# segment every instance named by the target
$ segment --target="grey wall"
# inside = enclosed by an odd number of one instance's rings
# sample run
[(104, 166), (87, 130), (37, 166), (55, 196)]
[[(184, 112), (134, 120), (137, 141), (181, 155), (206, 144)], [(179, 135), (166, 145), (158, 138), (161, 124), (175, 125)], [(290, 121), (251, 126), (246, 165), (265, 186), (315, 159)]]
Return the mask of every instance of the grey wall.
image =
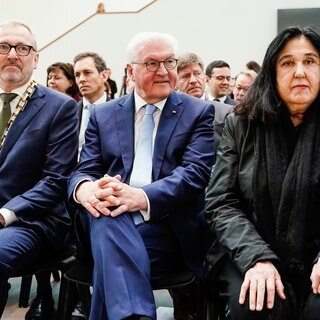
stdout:
[[(289, 8), (310, 8), (319, 7), (319, 0), (241, 0), (194, 0), (158, 0), (139, 14), (105, 14), (97, 15), (86, 23), (40, 53), (40, 60), (36, 76), (39, 82), (45, 82), (46, 69), (49, 64), (61, 60), (69, 63), (77, 53), (88, 50), (95, 51), (102, 55), (113, 71), (113, 77), (120, 87), (125, 65), (125, 48), (131, 37), (138, 32), (145, 31), (156, 31), (172, 33), (179, 41), (181, 51), (192, 51), (200, 55), (207, 64), (214, 59), (224, 59), (231, 65), (233, 75), (239, 72), (248, 60), (255, 60), (261, 63), (267, 46), (277, 33), (277, 10)], [(1, 9), (0, 14), (0, 20), (19, 20), (28, 23), (37, 35), (39, 47), (42, 47), (95, 12), (99, 1), (87, 0), (57, 0), (53, 1), (43, 0), (0, 0)], [(104, 1), (107, 10), (109, 4), (122, 0)]]

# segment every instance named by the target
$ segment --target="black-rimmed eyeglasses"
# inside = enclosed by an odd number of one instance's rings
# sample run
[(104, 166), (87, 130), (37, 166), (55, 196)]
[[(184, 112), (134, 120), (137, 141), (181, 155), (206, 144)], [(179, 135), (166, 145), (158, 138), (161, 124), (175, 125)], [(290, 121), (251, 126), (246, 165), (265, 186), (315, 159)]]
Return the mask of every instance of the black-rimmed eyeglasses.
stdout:
[(33, 47), (34, 46), (25, 45), (21, 44), (17, 45), (12, 45), (5, 43), (0, 43), (0, 53), (1, 55), (5, 55), (9, 53), (13, 47), (18, 56), (28, 56), (31, 50), (36, 51)]
[(154, 60), (150, 60), (149, 62), (144, 63), (132, 62), (132, 64), (138, 64), (145, 65), (146, 69), (150, 72), (154, 72), (158, 70), (159, 68), (161, 63), (163, 63), (163, 64), (166, 69), (167, 70), (171, 70), (175, 68), (177, 64), (178, 59), (172, 58), (168, 58), (168, 59), (161, 61)]

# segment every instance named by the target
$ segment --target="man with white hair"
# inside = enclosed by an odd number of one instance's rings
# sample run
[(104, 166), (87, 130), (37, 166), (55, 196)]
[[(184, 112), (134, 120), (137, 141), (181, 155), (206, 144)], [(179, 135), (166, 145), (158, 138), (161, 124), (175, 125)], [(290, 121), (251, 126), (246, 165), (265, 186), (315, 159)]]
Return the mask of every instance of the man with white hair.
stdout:
[(159, 33), (140, 33), (133, 38), (127, 48), (128, 74), (135, 83), (133, 92), (118, 99), (96, 106), (91, 113), (87, 129), (87, 136), (77, 169), (70, 177), (68, 189), (70, 199), (77, 205), (81, 212), (79, 216), (88, 236), (94, 262), (93, 279), (93, 290), (90, 316), (89, 320), (118, 319), (156, 319), (156, 311), (151, 282), (170, 272), (178, 271), (186, 267), (193, 271), (198, 277), (202, 278), (204, 251), (202, 234), (205, 227), (199, 213), (204, 209), (204, 194), (210, 175), (213, 157), (213, 105), (204, 101), (175, 91), (177, 79), (177, 42), (171, 35)]

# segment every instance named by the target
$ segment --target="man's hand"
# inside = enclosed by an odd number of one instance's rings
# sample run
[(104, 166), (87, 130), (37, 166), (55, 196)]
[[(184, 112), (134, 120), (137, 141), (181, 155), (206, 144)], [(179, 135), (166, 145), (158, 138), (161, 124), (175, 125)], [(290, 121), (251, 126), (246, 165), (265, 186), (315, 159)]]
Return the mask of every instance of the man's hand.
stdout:
[(286, 299), (284, 292), (284, 287), (279, 274), (277, 270), (271, 262), (266, 261), (256, 263), (253, 267), (246, 272), (244, 280), (242, 284), (239, 299), (239, 304), (244, 304), (247, 292), (249, 293), (249, 307), (251, 311), (260, 311), (263, 309), (265, 296), (265, 294), (267, 299), (266, 304), (268, 309), (272, 309), (274, 305), (275, 293), (282, 299)]
[[(107, 186), (111, 187), (114, 191), (113, 195), (114, 195), (119, 202), (118, 207), (110, 211), (110, 216), (115, 217), (125, 212), (132, 212), (140, 210), (147, 210), (147, 201), (146, 197), (144, 193), (141, 189), (133, 187), (123, 183), (120, 183), (122, 187), (115, 188), (114, 184), (110, 182)], [(104, 188), (96, 194), (97, 198), (108, 199), (109, 188)]]
[(312, 283), (312, 289), (314, 294), (320, 294), (320, 257), (317, 262), (317, 263), (314, 264), (310, 278), (310, 279)]
[(121, 177), (119, 175), (112, 177), (106, 175), (100, 179), (93, 182), (91, 181), (86, 181), (80, 184), (77, 189), (75, 195), (76, 199), (81, 203), (83, 207), (91, 213), (94, 217), (98, 218), (102, 214), (106, 215), (110, 215), (110, 211), (108, 208), (120, 205), (120, 202), (115, 195), (122, 188), (122, 184), (120, 181)]

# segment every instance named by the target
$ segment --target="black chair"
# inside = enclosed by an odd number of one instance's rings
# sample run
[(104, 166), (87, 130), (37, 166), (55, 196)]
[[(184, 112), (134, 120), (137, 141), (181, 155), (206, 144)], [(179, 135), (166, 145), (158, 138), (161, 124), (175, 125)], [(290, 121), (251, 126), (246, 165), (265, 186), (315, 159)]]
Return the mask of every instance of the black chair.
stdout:
[[(79, 261), (65, 272), (64, 277), (66, 281), (66, 286), (67, 288), (64, 292), (65, 296), (60, 298), (64, 301), (63, 305), (60, 305), (61, 310), (58, 310), (59, 318), (61, 320), (70, 320), (73, 309), (76, 302), (74, 299), (75, 295), (79, 297), (82, 304), (84, 313), (88, 317), (90, 311), (91, 301), (90, 286), (92, 286), (92, 265), (81, 261)], [(153, 290), (170, 289), (174, 289), (192, 286), (201, 286), (201, 284), (192, 272), (187, 270), (180, 272), (175, 272), (152, 284)], [(199, 305), (200, 313), (205, 314), (205, 308), (202, 300)]]
[[(50, 271), (53, 273), (55, 280), (60, 279), (59, 270), (63, 275), (65, 271), (78, 261), (76, 260), (75, 255), (76, 251), (75, 245), (71, 244), (67, 245), (63, 251), (57, 255), (52, 256), (40, 261), (36, 261), (33, 265), (23, 270), (12, 275), (11, 278), (22, 277), (21, 281), (18, 306), (24, 308), (28, 307), (29, 303), (29, 299), (33, 275), (45, 271)], [(61, 281), (64, 280), (62, 276)], [(61, 292), (61, 285), (60, 290)]]

